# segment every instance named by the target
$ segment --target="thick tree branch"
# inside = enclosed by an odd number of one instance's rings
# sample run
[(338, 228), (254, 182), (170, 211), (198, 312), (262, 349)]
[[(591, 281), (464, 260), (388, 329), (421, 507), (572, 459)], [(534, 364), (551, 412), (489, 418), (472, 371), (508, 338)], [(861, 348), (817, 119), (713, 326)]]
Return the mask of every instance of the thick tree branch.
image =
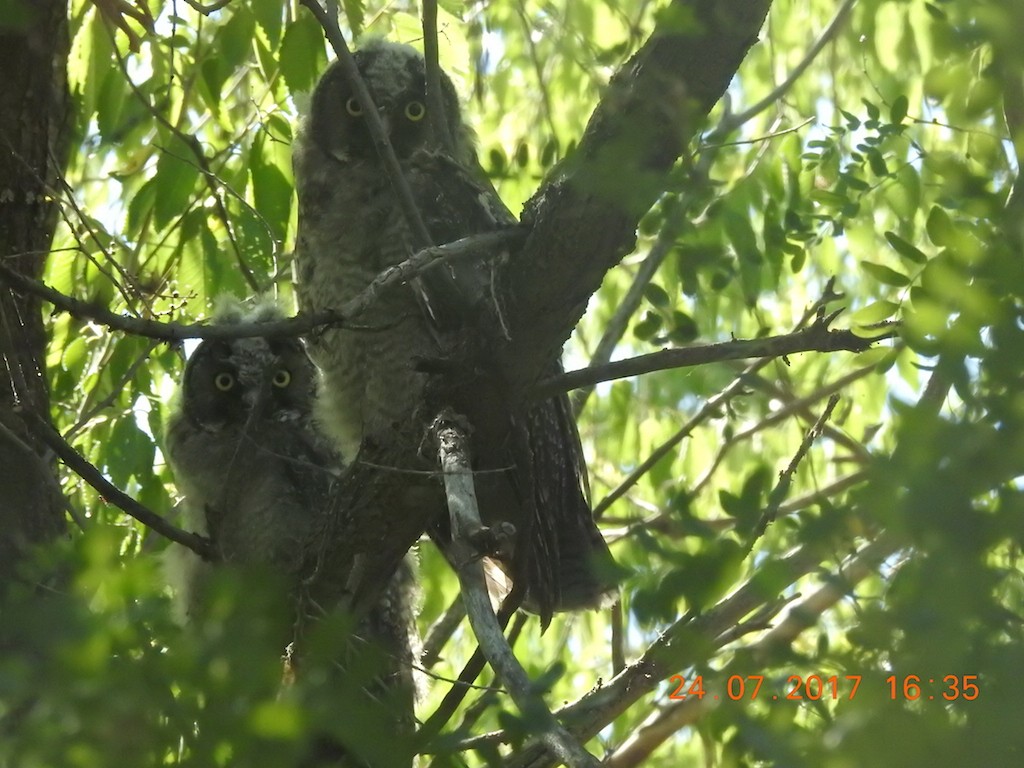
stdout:
[(436, 421), (433, 430), (442, 469), (451, 519), (452, 535), (448, 557), (455, 565), (468, 618), (482, 650), (501, 679), (524, 717), (535, 725), (541, 742), (561, 761), (570, 766), (597, 766), (598, 762), (578, 744), (552, 716), (508, 645), (491, 606), (478, 548), (475, 544), (486, 530), (481, 521), (477, 505), (471, 465), (468, 459), (465, 436), (456, 416), (442, 414)]
[(770, 4), (769, 0), (676, 0), (668, 6), (652, 36), (613, 79), (589, 123), (577, 151), (560, 164), (528, 204), (523, 219), (533, 226), (525, 247), (510, 261), (507, 278), (508, 318), (512, 339), (500, 360), (506, 379), (525, 392), (559, 351), (607, 271), (634, 247), (637, 223), (667, 185), (667, 176), (699, 123), (721, 97), (761, 27)]

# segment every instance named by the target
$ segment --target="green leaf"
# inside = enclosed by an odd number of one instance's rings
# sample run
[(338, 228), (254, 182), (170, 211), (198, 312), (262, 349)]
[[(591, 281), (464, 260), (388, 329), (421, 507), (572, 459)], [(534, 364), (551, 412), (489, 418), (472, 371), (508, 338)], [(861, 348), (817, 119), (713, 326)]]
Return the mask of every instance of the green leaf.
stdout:
[(890, 118), (893, 123), (901, 123), (907, 115), (909, 103), (906, 95), (901, 94), (894, 99), (890, 112)]
[(651, 304), (659, 308), (666, 308), (670, 305), (671, 301), (669, 294), (659, 284), (651, 283), (644, 289), (644, 296)]
[(879, 264), (867, 261), (861, 261), (860, 263), (863, 270), (879, 282), (883, 284), (901, 287), (910, 284), (910, 278), (903, 274), (889, 267)]
[(558, 156), (558, 151), (559, 147), (557, 138), (551, 137), (545, 143), (542, 149), (540, 159), (541, 167), (548, 168), (554, 163)]
[(524, 141), (520, 141), (516, 148), (514, 157), (516, 165), (520, 168), (525, 168), (529, 163), (529, 145)]
[(662, 325), (662, 319), (660, 315), (652, 312), (647, 312), (644, 318), (634, 326), (633, 332), (636, 337), (641, 340), (650, 340), (660, 329)]
[(699, 331), (696, 321), (688, 314), (678, 310), (673, 311), (671, 320), (672, 328), (668, 335), (669, 340), (676, 344), (686, 344), (691, 342), (699, 336)]
[(152, 468), (155, 448), (151, 439), (136, 426), (133, 412), (118, 419), (112, 428), (109, 440), (104, 447), (107, 469), (112, 482), (119, 487), (124, 487), (132, 475), (143, 475)]
[(310, 14), (301, 14), (297, 20), (288, 25), (280, 48), (280, 62), (281, 72), (289, 89), (293, 94), (311, 92), (323, 68), (325, 61), (323, 30)]
[(245, 4), (234, 3), (230, 7), (235, 10), (227, 23), (221, 28), (217, 38), (217, 58), (221, 59), (228, 68), (234, 69), (249, 61), (252, 49), (252, 43), (256, 21), (254, 15)]
[(879, 177), (887, 177), (889, 174), (889, 170), (881, 153), (876, 149), (872, 149), (867, 152), (867, 159), (873, 173)]
[(174, 136), (162, 146), (157, 162), (156, 174), (153, 179), (155, 189), (154, 212), (154, 222), (158, 229), (163, 229), (176, 217), (184, 213), (193, 196), (196, 183), (200, 176), (197, 160), (189, 147), (178, 136)]
[(350, 28), (354, 38), (358, 38), (362, 33), (365, 14), (365, 3), (361, 0), (342, 0), (342, 6)]
[(932, 243), (939, 247), (946, 247), (952, 245), (955, 240), (955, 227), (948, 213), (942, 208), (936, 205), (930, 210), (926, 224), (926, 230)]
[(279, 241), (283, 241), (289, 220), (293, 194), (292, 184), (276, 166), (263, 163), (256, 163), (251, 168), (253, 194), (256, 209), (272, 228), (275, 238)]
[(899, 311), (899, 305), (894, 302), (886, 300), (879, 300), (868, 305), (858, 310), (851, 315), (850, 323), (863, 326), (876, 324), (892, 317)]
[(156, 200), (158, 187), (157, 180), (153, 178), (146, 181), (131, 198), (128, 204), (125, 235), (134, 239), (140, 234), (144, 225), (145, 217), (150, 214)]
[(925, 264), (927, 261), (927, 256), (921, 251), (913, 245), (892, 231), (885, 231), (884, 236), (892, 248), (903, 258), (915, 264)]
[(263, 31), (272, 48), (276, 48), (279, 41), (283, 24), (283, 12), (286, 5), (278, 0), (253, 0), (252, 9), (257, 23)]

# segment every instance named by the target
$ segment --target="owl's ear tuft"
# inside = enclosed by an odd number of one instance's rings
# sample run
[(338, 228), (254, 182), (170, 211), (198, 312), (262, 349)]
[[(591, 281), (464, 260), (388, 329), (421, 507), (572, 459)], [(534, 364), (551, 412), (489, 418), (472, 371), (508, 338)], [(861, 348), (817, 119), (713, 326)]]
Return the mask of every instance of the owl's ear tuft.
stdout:
[(283, 319), (287, 316), (275, 297), (268, 295), (258, 296), (242, 301), (231, 295), (225, 294), (220, 296), (215, 300), (212, 318), (214, 322), (230, 324), (270, 322)]
[(243, 322), (247, 311), (243, 301), (229, 294), (222, 294), (214, 300), (214, 310), (211, 318), (215, 323), (235, 324)]

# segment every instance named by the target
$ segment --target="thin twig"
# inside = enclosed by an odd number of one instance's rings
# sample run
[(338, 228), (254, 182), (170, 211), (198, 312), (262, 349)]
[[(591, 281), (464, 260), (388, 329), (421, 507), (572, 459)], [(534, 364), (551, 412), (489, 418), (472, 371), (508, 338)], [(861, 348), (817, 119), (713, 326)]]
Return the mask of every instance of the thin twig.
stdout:
[(429, 124), (435, 140), (449, 156), (454, 156), (454, 141), (448, 125), (441, 86), (441, 77), (439, 61), (437, 19), (437, 0), (422, 0), (422, 23), (425, 65), (426, 71), (426, 94)]
[(233, 339), (257, 336), (296, 336), (329, 326), (341, 326), (357, 317), (373, 304), (384, 290), (407, 282), (425, 270), (444, 261), (488, 252), (495, 245), (506, 243), (522, 235), (516, 228), (468, 236), (445, 245), (424, 249), (400, 264), (385, 269), (357, 296), (337, 310), (328, 310), (313, 314), (301, 313), (292, 318), (262, 323), (242, 324), (166, 323), (116, 314), (108, 309), (66, 295), (40, 282), (26, 277), (0, 262), (0, 279), (20, 292), (34, 295), (79, 318), (99, 323), (111, 329), (164, 341), (178, 341), (191, 338), (214, 339)]
[(801, 61), (790, 71), (786, 79), (759, 101), (742, 112), (736, 114), (729, 120), (723, 120), (714, 133), (728, 133), (740, 126), (777, 101), (788, 92), (824, 48), (840, 30), (847, 16), (857, 0), (845, 0), (826, 27), (812, 45)]
[(420, 662), (422, 666), (429, 669), (439, 662), (441, 651), (465, 617), (465, 610), (460, 595), (456, 597), (440, 617), (429, 628), (424, 639), (420, 656)]
[(541, 381), (532, 394), (539, 400), (583, 386), (663, 370), (704, 365), (709, 363), (730, 360), (783, 356), (802, 352), (865, 351), (878, 341), (894, 337), (895, 330), (868, 338), (858, 336), (849, 330), (828, 330), (827, 323), (818, 323), (805, 330), (751, 340), (740, 340), (659, 351), (605, 364), (564, 373)]
[(359, 72), (358, 67), (349, 49), (336, 19), (327, 14), (316, 0), (300, 0), (300, 4), (309, 9), (322, 27), (326, 37), (334, 50), (345, 77), (354, 91), (363, 111), (364, 121), (383, 166), (384, 171), (394, 191), (408, 227), (414, 250), (430, 249), (433, 243), (420, 214), (414, 198), (390, 142), (379, 113)]
[(556, 720), (541, 698), (534, 690), (531, 682), (508, 645), (491, 606), (482, 565), (476, 547), (471, 543), (484, 528), (480, 520), (464, 434), (457, 416), (441, 414), (432, 428), (437, 444), (440, 463), (445, 475), (445, 488), (452, 520), (452, 535), (449, 560), (455, 564), (468, 617), (481, 648), (524, 717), (536, 724), (540, 741), (560, 760), (572, 768), (579, 766), (598, 766), (598, 761), (581, 747)]
[(718, 412), (721, 406), (743, 391), (746, 386), (745, 377), (766, 365), (771, 360), (767, 358), (753, 363), (735, 378), (726, 388), (707, 400), (704, 406), (682, 427), (659, 446), (626, 478), (594, 507), (594, 518), (599, 518), (601, 514), (638, 482), (647, 472), (706, 420)]
[(77, 474), (105, 500), (113, 504), (144, 525), (169, 539), (190, 549), (204, 559), (212, 559), (213, 551), (208, 540), (201, 536), (179, 529), (165, 519), (119, 489), (106, 479), (100, 471), (65, 441), (53, 427), (34, 414), (22, 410), (25, 422), (39, 440), (47, 445), (61, 460), (65, 465)]
[(845, 390), (849, 385), (876, 372), (876, 366), (871, 364), (849, 372), (838, 378), (819, 387), (807, 395), (773, 411), (755, 424), (729, 437), (722, 443), (713, 460), (702, 476), (691, 488), (691, 493), (698, 495), (711, 480), (715, 472), (731, 449), (737, 445), (779, 422), (801, 413), (804, 409), (826, 397)]

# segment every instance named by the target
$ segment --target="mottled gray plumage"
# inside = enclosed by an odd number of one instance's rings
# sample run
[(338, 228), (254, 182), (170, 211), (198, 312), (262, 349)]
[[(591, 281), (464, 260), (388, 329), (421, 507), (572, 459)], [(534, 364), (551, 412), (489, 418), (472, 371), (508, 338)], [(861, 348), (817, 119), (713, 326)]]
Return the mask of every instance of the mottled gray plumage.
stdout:
[[(321, 418), (348, 458), (368, 446), (388, 448), (396, 463), (408, 468), (431, 468), (418, 454), (425, 427), (439, 403), (431, 401), (430, 363), (451, 364), (451, 349), (469, 349), (461, 363), (467, 384), (452, 403), (473, 421), (476, 469), (506, 470), (479, 475), (477, 483), (484, 523), (512, 522), (518, 531), (513, 554), (502, 563), (515, 580), (525, 583), (527, 604), (547, 617), (551, 611), (596, 606), (612, 594), (611, 558), (584, 497), (578, 434), (565, 398), (548, 401), (523, 411), (510, 411), (501, 398), (501, 383), (484, 382), (492, 344), (479, 336), (486, 312), (492, 322), (498, 313), (493, 277), (499, 258), (432, 267), (414, 284), (389, 291), (362, 316), (352, 319), (359, 327), (332, 328), (310, 339), (310, 351), (323, 373)], [(365, 125), (358, 101), (337, 62), (324, 72), (296, 139), (293, 158), (299, 202), (296, 273), (300, 306), (304, 312), (338, 308), (364, 290), (377, 273), (408, 258), (413, 251), (409, 229)], [(482, 178), (451, 81), (441, 74), (442, 99), (454, 145), (450, 158), (430, 134), (423, 57), (409, 46), (374, 40), (353, 55), (382, 120), (433, 244), (441, 244), (515, 224), (513, 217)]]
[[(331, 495), (342, 468), (330, 440), (318, 431), (313, 419), (317, 373), (300, 340), (292, 338), (255, 337), (229, 340), (206, 340), (196, 348), (186, 365), (180, 395), (169, 420), (164, 449), (183, 500), (187, 528), (209, 535), (218, 560), (229, 565), (265, 568), (286, 579), (298, 601), (309, 566), (320, 550), (320, 540), (335, 510)], [(399, 692), (407, 728), (412, 726), (413, 578), (409, 562), (404, 562), (356, 632), (361, 639), (380, 647), (389, 658), (387, 669), (374, 685), (378, 690)], [(281, 318), (278, 307), (264, 302), (249, 310), (237, 302), (222, 301), (214, 317), (218, 322), (257, 323)], [(202, 615), (203, 586), (211, 568), (223, 567), (217, 563), (199, 563), (195, 557), (187, 568), (187, 607), (192, 619)]]

